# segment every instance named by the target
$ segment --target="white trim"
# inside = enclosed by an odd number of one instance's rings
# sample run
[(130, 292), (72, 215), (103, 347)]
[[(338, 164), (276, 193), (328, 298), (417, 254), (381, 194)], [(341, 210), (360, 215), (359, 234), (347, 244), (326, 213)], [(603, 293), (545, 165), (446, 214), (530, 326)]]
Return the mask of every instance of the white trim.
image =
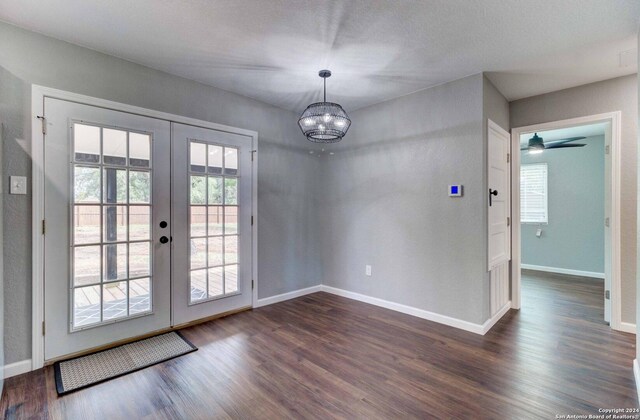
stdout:
[(638, 359), (634, 359), (633, 364), (633, 369), (636, 387), (636, 389), (639, 402), (640, 400), (640, 367), (638, 361)]
[(632, 334), (636, 334), (636, 324), (626, 322), (622, 322), (620, 323), (620, 327), (618, 330), (623, 332)]
[(526, 264), (521, 264), (521, 268), (531, 270), (545, 272), (563, 274), (585, 277), (601, 279), (605, 278), (605, 273), (576, 270), (561, 268), (542, 266)]
[(257, 308), (281, 302), (299, 297), (310, 294), (322, 291), (322, 286), (320, 285), (310, 287), (301, 289), (300, 289), (285, 293), (261, 299), (257, 299), (255, 305), (254, 303), (254, 308)]
[(482, 335), (485, 335), (504, 315), (510, 310), (512, 305), (511, 301), (507, 301), (499, 311), (492, 317), (483, 323), (482, 328)]
[(32, 359), (27, 359), (17, 362), (6, 365), (4, 365), (3, 369), (4, 377), (5, 379), (25, 373), (32, 371)]
[(403, 313), (431, 321), (460, 329), (477, 334), (484, 335), (499, 318), (508, 310), (510, 305), (503, 308), (492, 318), (481, 325), (413, 307), (369, 296), (329, 286), (321, 285), (321, 291), (344, 297), (366, 303)]
[(611, 126), (611, 203), (610, 229), (611, 239), (611, 327), (616, 330), (621, 330), (621, 296), (620, 223), (621, 189), (620, 185), (621, 173), (621, 111), (606, 113), (520, 127), (512, 128), (512, 231), (511, 300), (513, 309), (519, 309), (521, 304), (521, 235), (520, 212), (520, 185), (519, 172), (521, 163), (520, 142), (520, 134), (544, 131), (599, 122), (609, 122)]
[[(33, 193), (32, 214), (32, 250), (33, 256), (32, 267), (32, 349), (31, 370), (43, 367), (44, 363), (44, 338), (41, 332), (44, 319), (44, 240), (41, 234), (41, 222), (44, 217), (44, 139), (41, 122), (36, 116), (42, 115), (45, 97), (80, 103), (152, 118), (225, 132), (244, 135), (252, 138), (253, 150), (258, 150), (258, 132), (210, 122), (130, 105), (37, 85), (32, 85), (32, 172), (33, 182), (32, 189)], [(253, 189), (252, 193), (254, 222), (252, 233), (252, 252), (254, 289), (252, 295), (253, 304), (257, 301), (258, 276), (257, 271), (257, 246), (258, 240), (257, 231), (257, 153), (254, 153), (252, 176)]]

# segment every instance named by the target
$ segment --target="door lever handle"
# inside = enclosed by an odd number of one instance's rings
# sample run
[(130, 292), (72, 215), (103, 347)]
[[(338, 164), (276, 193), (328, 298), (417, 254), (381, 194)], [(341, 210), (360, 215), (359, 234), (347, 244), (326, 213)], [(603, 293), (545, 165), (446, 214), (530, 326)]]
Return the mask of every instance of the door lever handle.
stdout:
[(498, 191), (490, 188), (489, 191), (489, 206), (492, 206), (492, 196), (496, 196), (498, 195)]

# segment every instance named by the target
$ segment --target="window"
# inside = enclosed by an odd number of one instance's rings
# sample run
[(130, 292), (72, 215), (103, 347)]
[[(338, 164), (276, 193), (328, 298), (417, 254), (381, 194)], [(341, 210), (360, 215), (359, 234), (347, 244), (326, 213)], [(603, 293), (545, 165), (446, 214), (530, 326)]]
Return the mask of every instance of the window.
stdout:
[(521, 166), (521, 223), (548, 223), (548, 170), (546, 162), (537, 164), (527, 164)]

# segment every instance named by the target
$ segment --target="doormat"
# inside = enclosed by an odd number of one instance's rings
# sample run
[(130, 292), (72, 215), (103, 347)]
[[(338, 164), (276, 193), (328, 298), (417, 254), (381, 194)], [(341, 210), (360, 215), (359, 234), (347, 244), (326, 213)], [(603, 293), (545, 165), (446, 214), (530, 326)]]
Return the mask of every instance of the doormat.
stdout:
[(87, 355), (54, 363), (56, 387), (58, 395), (62, 395), (140, 370), (153, 365), (196, 351), (196, 347), (177, 332), (171, 332), (144, 339)]

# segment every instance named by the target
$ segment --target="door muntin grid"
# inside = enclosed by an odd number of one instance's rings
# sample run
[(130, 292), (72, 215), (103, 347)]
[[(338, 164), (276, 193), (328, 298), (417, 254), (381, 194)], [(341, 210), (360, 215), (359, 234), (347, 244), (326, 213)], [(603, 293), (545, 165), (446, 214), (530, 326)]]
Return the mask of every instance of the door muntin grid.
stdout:
[(80, 121), (71, 121), (71, 143), (72, 157), (70, 167), (71, 190), (70, 211), (70, 332), (78, 331), (153, 313), (152, 198), (152, 134), (144, 132)]
[(238, 220), (240, 204), (238, 198), (240, 179), (238, 164), (239, 148), (201, 141), (190, 138), (188, 142), (189, 153), (188, 178), (189, 192), (188, 196), (189, 256), (189, 305), (198, 304), (242, 293), (239, 277), (239, 257), (240, 241)]

